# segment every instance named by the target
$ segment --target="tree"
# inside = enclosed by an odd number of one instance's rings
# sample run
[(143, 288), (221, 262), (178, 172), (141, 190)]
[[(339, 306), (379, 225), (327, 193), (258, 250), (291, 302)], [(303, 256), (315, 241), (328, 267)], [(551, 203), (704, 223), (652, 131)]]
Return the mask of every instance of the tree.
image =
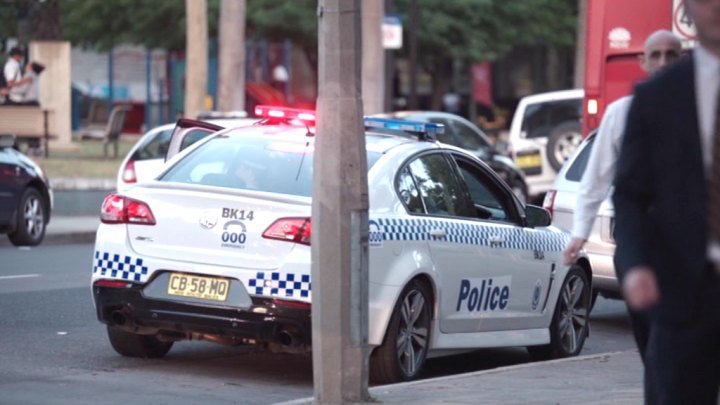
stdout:
[(26, 43), (32, 40), (53, 40), (62, 39), (60, 4), (58, 0), (47, 0), (43, 1), (29, 0), (0, 0), (0, 40), (11, 37), (18, 38), (21, 43)]
[(247, 14), (248, 36), (257, 39), (266, 39), (274, 41), (279, 41), (290, 39), (305, 52), (313, 66), (317, 68), (318, 56), (318, 39), (317, 0), (247, 0)]
[(218, 109), (222, 111), (239, 110), (245, 110), (245, 18), (246, 4), (245, 0), (222, 0), (221, 4), (220, 25), (218, 81)]
[[(574, 41), (577, 7), (576, 0), (420, 0), (416, 0), (422, 11), (417, 22), (419, 47), (418, 56), (418, 64), (433, 77), (433, 108), (439, 108), (442, 94), (449, 86), (449, 79), (452, 75), (452, 61), (479, 62), (496, 60), (516, 46), (523, 45), (544, 44), (561, 47), (571, 47)], [(395, 0), (396, 7), (403, 14), (404, 26), (409, 26), (410, 0)]]
[(208, 42), (207, 25), (208, 21), (207, 14), (207, 5), (206, 0), (185, 0), (187, 17), (186, 40), (187, 68), (185, 80), (185, 104), (184, 115), (190, 117), (196, 117), (198, 112), (205, 109), (205, 99), (207, 86), (208, 66)]
[[(141, 45), (148, 48), (185, 49), (186, 21), (185, 4), (183, 0), (146, 1), (140, 0), (63, 0), (61, 4), (63, 29), (64, 36), (74, 44), (87, 47), (96, 47), (101, 50), (107, 50), (117, 44), (127, 43)], [(219, 0), (208, 0), (207, 10), (209, 35), (213, 37), (217, 35)]]

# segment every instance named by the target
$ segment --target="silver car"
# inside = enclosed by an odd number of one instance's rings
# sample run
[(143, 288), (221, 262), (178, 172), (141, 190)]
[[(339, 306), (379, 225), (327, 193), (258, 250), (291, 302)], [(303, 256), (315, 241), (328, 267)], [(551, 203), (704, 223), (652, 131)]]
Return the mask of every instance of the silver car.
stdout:
[[(597, 211), (591, 233), (585, 246), (585, 251), (590, 259), (593, 272), (593, 300), (599, 293), (607, 298), (620, 298), (620, 290), (618, 281), (615, 274), (613, 259), (615, 248), (615, 242), (613, 237), (614, 221), (614, 209), (609, 195)], [(572, 229), (574, 210), (577, 204), (580, 181), (587, 165), (594, 142), (597, 133), (592, 133), (579, 147), (576, 152), (561, 169), (556, 178), (553, 187), (546, 194), (543, 206), (551, 212), (553, 225), (569, 231)]]

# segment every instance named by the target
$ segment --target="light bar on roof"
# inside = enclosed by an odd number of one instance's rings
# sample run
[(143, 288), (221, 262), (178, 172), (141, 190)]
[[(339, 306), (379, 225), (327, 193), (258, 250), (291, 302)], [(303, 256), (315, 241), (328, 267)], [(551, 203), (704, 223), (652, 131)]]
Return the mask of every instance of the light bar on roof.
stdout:
[(315, 112), (311, 110), (298, 109), (292, 108), (263, 105), (259, 105), (254, 108), (255, 115), (265, 118), (269, 118), (298, 119), (304, 121), (315, 121), (316, 119)]
[(430, 135), (438, 135), (444, 133), (444, 125), (435, 123), (421, 122), (392, 119), (370, 117), (364, 117), (364, 123), (365, 127), (391, 129), (423, 134)]

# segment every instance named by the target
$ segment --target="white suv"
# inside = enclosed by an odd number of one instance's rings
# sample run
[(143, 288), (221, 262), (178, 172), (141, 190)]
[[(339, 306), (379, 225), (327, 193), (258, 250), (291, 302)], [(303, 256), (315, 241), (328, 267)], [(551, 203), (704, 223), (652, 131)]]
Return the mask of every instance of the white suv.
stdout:
[(582, 140), (581, 122), (584, 93), (583, 89), (574, 89), (537, 94), (522, 98), (514, 114), (509, 133), (508, 146), (510, 155), (525, 174), (528, 187), (528, 194), (531, 198), (538, 197), (550, 189), (558, 172), (566, 160), (570, 157)]

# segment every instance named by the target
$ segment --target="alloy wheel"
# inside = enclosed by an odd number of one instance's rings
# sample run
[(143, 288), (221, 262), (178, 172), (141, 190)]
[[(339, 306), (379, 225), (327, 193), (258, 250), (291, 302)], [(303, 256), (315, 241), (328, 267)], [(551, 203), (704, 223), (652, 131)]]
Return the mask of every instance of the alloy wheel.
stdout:
[(400, 321), (396, 344), (398, 359), (398, 363), (406, 375), (414, 375), (424, 360), (428, 342), (428, 335), (430, 323), (429, 312), (426, 307), (426, 302), (421, 292), (417, 290), (412, 290), (404, 297), (400, 311)]
[(573, 274), (566, 284), (561, 294), (562, 306), (558, 327), (561, 344), (567, 353), (574, 353), (581, 344), (585, 336), (588, 321), (587, 294), (587, 287), (584, 280), (580, 277)]
[(34, 239), (38, 238), (43, 233), (44, 219), (44, 215), (41, 200), (36, 196), (30, 196), (25, 202), (23, 209), (23, 222), (29, 236), (30, 236)]

